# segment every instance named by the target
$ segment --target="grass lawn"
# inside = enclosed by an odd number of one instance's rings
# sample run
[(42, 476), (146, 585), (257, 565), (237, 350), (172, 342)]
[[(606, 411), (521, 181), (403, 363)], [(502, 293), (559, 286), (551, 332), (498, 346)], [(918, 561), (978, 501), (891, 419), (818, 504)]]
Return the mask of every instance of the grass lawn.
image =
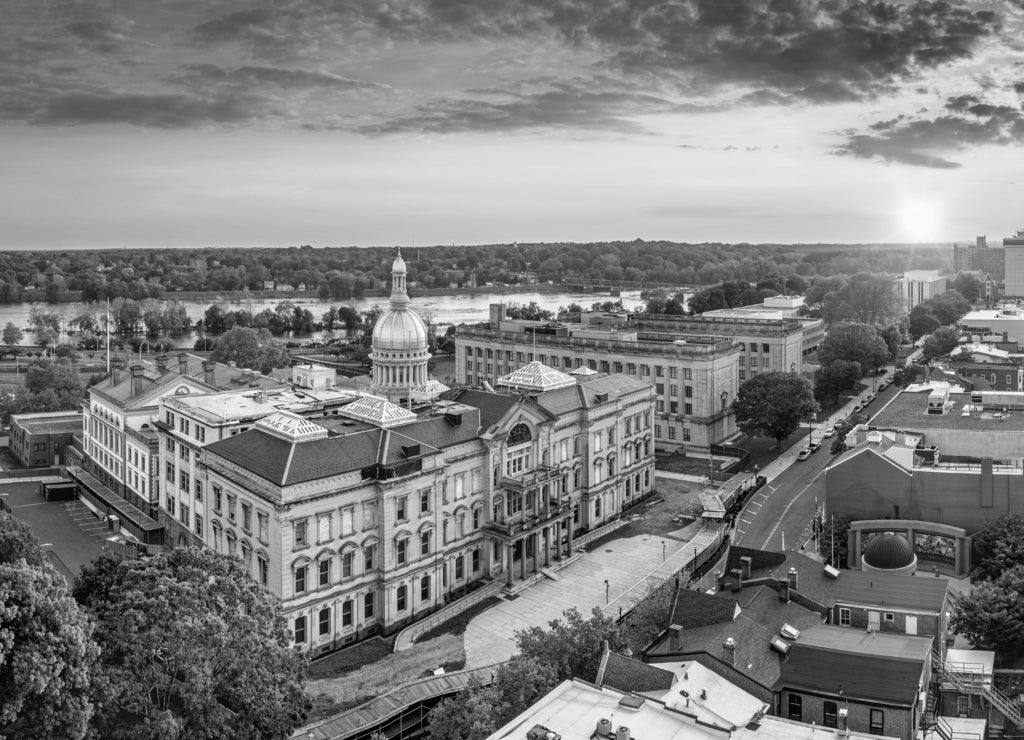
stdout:
[(398, 653), (389, 653), (378, 660), (342, 674), (327, 678), (312, 678), (306, 681), (307, 692), (314, 697), (317, 705), (324, 711), (334, 706), (324, 717), (358, 705), (403, 684), (417, 679), (443, 665), (448, 670), (456, 670), (465, 663), (465, 652), (461, 635), (444, 635), (415, 645), (411, 649)]
[(422, 634), (417, 638), (416, 643), (426, 642), (442, 635), (463, 635), (469, 622), (476, 616), (502, 601), (499, 597), (491, 597), (469, 608)]
[[(709, 472), (709, 459), (705, 457), (693, 457), (677, 452), (655, 451), (655, 464), (656, 470), (698, 476), (707, 476)], [(715, 471), (732, 462), (735, 458), (711, 458), (711, 465)]]
[(593, 551), (614, 540), (640, 535), (647, 535), (686, 540), (692, 537), (694, 527), (700, 528), (699, 516), (702, 508), (699, 499), (700, 484), (663, 478), (656, 478), (657, 495), (624, 513), (629, 520), (627, 524), (588, 544), (585, 550)]
[(310, 678), (325, 678), (343, 675), (382, 658), (390, 653), (393, 645), (393, 640), (386, 640), (379, 636), (365, 640), (345, 649), (335, 652), (311, 662), (308, 673)]

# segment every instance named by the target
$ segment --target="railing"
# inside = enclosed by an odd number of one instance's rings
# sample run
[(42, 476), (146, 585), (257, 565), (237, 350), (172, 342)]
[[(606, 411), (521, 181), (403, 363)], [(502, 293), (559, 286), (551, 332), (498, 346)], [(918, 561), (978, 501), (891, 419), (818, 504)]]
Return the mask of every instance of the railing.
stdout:
[(506, 536), (512, 536), (529, 530), (534, 527), (554, 520), (569, 513), (571, 509), (571, 503), (567, 501), (551, 504), (546, 512), (542, 511), (528, 514), (518, 513), (499, 522), (494, 521), (488, 522), (483, 526), (486, 530)]
[(943, 740), (982, 740), (982, 735), (977, 733), (958, 731), (954, 730), (945, 718), (939, 715), (935, 715), (935, 723), (932, 728)]
[(1022, 720), (1019, 705), (996, 688), (990, 681), (986, 682), (984, 673), (976, 674), (972, 673), (966, 674), (960, 672), (957, 668), (969, 664), (958, 664), (946, 663), (937, 652), (933, 650), (933, 666), (937, 666), (941, 680), (948, 682), (959, 692), (970, 695), (980, 695), (985, 699), (1006, 718), (1017, 726), (1021, 726)]
[(525, 472), (521, 475), (513, 477), (509, 476), (502, 477), (501, 482), (502, 487), (523, 490), (555, 480), (559, 479), (559, 468), (545, 465), (538, 465), (535, 469)]
[(581, 549), (585, 547), (591, 542), (598, 539), (615, 530), (629, 523), (627, 519), (621, 518), (608, 523), (586, 533), (574, 538), (573, 543), (574, 548)]
[(399, 652), (411, 648), (415, 642), (421, 635), (471, 607), (487, 599), (500, 593), (505, 586), (505, 580), (493, 580), (469, 594), (447, 605), (441, 609), (410, 625), (399, 632), (395, 641), (394, 652)]

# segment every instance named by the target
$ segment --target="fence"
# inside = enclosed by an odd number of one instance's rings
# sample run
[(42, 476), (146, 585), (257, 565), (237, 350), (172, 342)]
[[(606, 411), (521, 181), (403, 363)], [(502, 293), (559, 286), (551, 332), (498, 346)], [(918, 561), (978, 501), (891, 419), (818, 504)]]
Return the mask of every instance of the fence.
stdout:
[(747, 469), (750, 459), (749, 452), (738, 448), (725, 445), (715, 444), (711, 444), (709, 450), (712, 456), (718, 456), (734, 458), (732, 462), (728, 463), (712, 473), (711, 480), (721, 482), (727, 480), (734, 475)]

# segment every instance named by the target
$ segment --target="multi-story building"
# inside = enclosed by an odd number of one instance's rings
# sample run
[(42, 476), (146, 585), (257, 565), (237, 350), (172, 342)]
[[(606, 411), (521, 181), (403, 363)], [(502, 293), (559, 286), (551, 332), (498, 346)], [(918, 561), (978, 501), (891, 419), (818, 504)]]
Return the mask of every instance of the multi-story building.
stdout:
[(1004, 294), (1008, 297), (1020, 298), (1024, 297), (1024, 229), (1019, 229), (1014, 235), (1003, 239), (1003, 250), (1005, 254), (1005, 285)]
[(204, 521), (203, 542), (214, 549), (240, 556), (258, 581), (281, 597), (297, 645), (315, 651), (328, 650), (376, 631), (392, 632), (485, 578), (502, 578), (511, 586), (571, 552), (574, 534), (613, 519), (653, 485), (651, 387), (624, 376), (573, 377), (535, 363), (504, 378), (501, 385), (513, 392), (452, 391), (443, 398), (406, 409), (379, 398), (363, 397), (338, 409), (337, 415), (310, 420), (282, 411), (258, 420), (250, 430), (202, 448), (200, 474), (208, 527)]
[[(805, 305), (804, 296), (794, 296), (780, 295), (765, 298), (761, 304), (708, 311), (698, 317), (706, 320), (720, 318), (744, 319), (761, 322), (768, 321), (797, 321), (802, 325), (801, 351), (804, 356), (816, 352), (825, 335), (824, 320), (801, 315)], [(786, 356), (781, 358), (780, 367), (787, 369), (795, 362), (799, 363), (799, 358), (793, 358), (789, 340), (783, 343), (778, 340), (774, 342), (769, 338), (769, 346), (774, 347), (778, 341), (780, 352), (786, 351)], [(767, 327), (771, 324), (759, 323), (747, 330), (747, 337), (742, 340), (750, 344), (764, 341)], [(777, 324), (774, 334), (787, 336), (795, 331), (791, 325), (787, 325), (780, 331)]]
[(954, 245), (954, 271), (959, 272), (978, 272), (989, 275), (996, 283), (1001, 283), (1005, 277), (1005, 264), (1006, 254), (1004, 248), (992, 246), (988, 244), (985, 236), (977, 236), (975, 244)]
[(126, 371), (116, 362), (109, 377), (89, 388), (89, 400), (83, 404), (83, 439), (84, 467), (104, 485), (144, 512), (153, 513), (159, 497), (158, 456), (158, 436), (154, 426), (162, 397), (170, 395), (186, 395), (239, 387), (282, 388), (288, 385), (253, 372), (231, 367), (182, 352), (178, 354), (176, 366), (169, 368), (166, 356), (158, 358), (155, 364), (135, 363)]
[(915, 307), (946, 291), (948, 283), (947, 278), (938, 271), (922, 270), (910, 270), (895, 279), (895, 288), (900, 304), (901, 310), (909, 312)]
[(82, 416), (80, 412), (61, 411), (44, 413), (18, 414), (11, 416), (9, 439), (9, 447), (13, 455), (26, 467), (41, 467), (59, 465), (61, 460), (61, 454), (72, 442), (72, 438), (82, 430)]
[[(494, 387), (500, 377), (535, 361), (565, 372), (596, 373), (620, 373), (655, 387), (654, 443), (662, 448), (706, 448), (737, 433), (731, 408), (739, 383), (739, 361), (742, 351), (739, 339), (714, 334), (709, 325), (693, 324), (693, 330), (682, 327), (664, 329), (655, 318), (650, 325), (635, 324), (616, 314), (584, 314), (578, 323), (506, 320), (504, 304), (493, 304), (489, 323), (459, 326), (456, 336), (456, 375), (458, 383), (478, 388)], [(796, 357), (800, 357), (798, 337), (795, 341)]]

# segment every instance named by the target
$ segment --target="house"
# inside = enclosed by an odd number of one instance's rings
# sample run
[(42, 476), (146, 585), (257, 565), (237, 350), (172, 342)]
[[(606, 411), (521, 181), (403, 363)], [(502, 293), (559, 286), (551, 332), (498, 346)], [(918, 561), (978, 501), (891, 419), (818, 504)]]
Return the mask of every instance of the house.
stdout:
[(868, 631), (853, 631), (829, 625), (808, 628), (791, 644), (776, 685), (778, 697), (777, 713), (792, 720), (836, 728), (844, 725), (853, 731), (912, 740), (919, 730), (930, 680), (932, 643), (929, 638)]

